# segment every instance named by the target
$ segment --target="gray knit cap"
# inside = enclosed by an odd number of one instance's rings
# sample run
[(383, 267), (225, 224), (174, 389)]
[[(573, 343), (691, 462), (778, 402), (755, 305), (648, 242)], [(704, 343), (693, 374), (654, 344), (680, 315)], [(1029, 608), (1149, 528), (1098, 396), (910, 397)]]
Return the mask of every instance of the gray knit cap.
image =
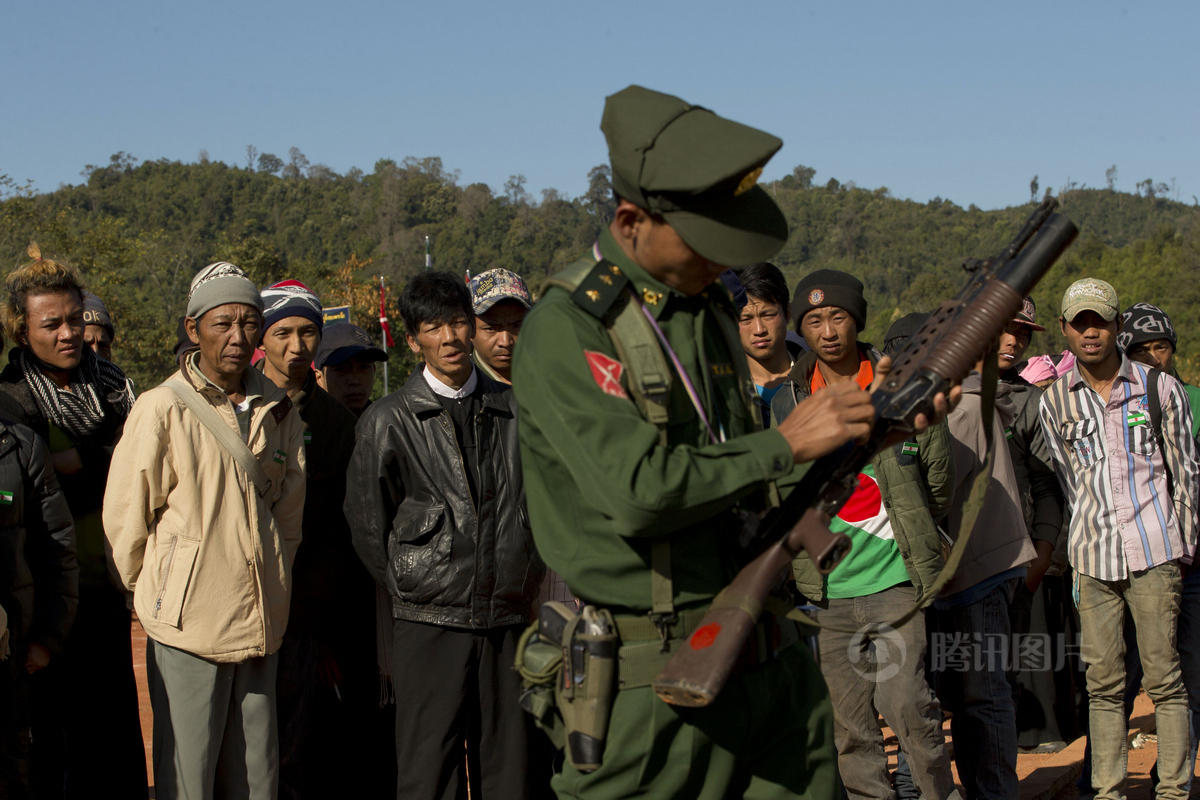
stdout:
[(228, 262), (215, 262), (198, 271), (191, 283), (186, 312), (188, 318), (198, 319), (209, 310), (228, 303), (237, 303), (252, 306), (262, 313), (263, 307), (261, 295), (242, 269)]

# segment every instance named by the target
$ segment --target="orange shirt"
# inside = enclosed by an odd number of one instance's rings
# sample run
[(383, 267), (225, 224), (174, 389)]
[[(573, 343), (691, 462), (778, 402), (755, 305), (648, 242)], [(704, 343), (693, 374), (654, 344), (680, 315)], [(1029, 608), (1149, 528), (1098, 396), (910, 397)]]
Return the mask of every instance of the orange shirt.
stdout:
[[(856, 383), (864, 390), (868, 389), (873, 380), (873, 369), (869, 356), (860, 350), (860, 363), (858, 372), (855, 378)], [(818, 361), (813, 373), (810, 385), (810, 393), (814, 394), (819, 390), (827, 386)]]

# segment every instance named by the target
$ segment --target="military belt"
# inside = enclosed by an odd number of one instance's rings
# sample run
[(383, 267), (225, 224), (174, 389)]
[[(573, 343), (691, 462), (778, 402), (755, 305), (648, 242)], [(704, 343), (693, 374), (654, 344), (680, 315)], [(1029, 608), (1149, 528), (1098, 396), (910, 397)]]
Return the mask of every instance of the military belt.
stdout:
[[(618, 652), (618, 688), (631, 689), (650, 685), (680, 644), (685, 641), (699, 624), (708, 608), (679, 611), (674, 621), (667, 623), (668, 631), (665, 641), (660, 625), (649, 615), (613, 615), (622, 643)], [(754, 635), (749, 637), (735, 668), (739, 671), (756, 667), (771, 661), (776, 653), (797, 640), (797, 635), (780, 635), (781, 628), (774, 616), (768, 614), (758, 621)]]

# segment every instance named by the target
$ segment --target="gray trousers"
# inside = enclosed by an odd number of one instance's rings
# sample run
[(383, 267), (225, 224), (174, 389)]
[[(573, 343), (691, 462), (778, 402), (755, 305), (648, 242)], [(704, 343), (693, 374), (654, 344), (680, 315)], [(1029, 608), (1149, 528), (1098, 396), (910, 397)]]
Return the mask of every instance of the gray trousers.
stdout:
[(1085, 575), (1078, 575), (1082, 657), (1088, 666), (1086, 677), (1089, 699), (1093, 781), (1097, 800), (1115, 800), (1122, 797), (1127, 765), (1127, 717), (1124, 705), (1125, 675), (1123, 625), (1126, 612), (1133, 616), (1143, 672), (1143, 686), (1154, 703), (1158, 738), (1158, 785), (1155, 796), (1161, 800), (1186, 799), (1190, 777), (1188, 700), (1182, 677), (1177, 642), (1177, 628), (1182, 592), (1182, 582), (1179, 566), (1173, 561), (1116, 581), (1101, 581)]
[(834, 711), (834, 731), (839, 771), (848, 796), (853, 800), (875, 800), (892, 797), (879, 713), (895, 732), (912, 768), (912, 776), (924, 799), (939, 800), (958, 797), (951, 773), (950, 757), (944, 743), (941, 708), (926, 679), (924, 665), (926, 646), (924, 614), (920, 613), (898, 629), (878, 625), (894, 618), (914, 604), (916, 591), (910, 586), (898, 586), (864, 597), (829, 600), (828, 609), (818, 613), (819, 622), (858, 632), (850, 633), (822, 628), (819, 634), (821, 672), (826, 681)]
[(153, 714), (153, 768), (156, 797), (160, 800), (275, 800), (278, 790), (278, 743), (276, 717), (276, 684), (277, 654), (236, 663), (215, 663), (147, 639), (147, 673)]

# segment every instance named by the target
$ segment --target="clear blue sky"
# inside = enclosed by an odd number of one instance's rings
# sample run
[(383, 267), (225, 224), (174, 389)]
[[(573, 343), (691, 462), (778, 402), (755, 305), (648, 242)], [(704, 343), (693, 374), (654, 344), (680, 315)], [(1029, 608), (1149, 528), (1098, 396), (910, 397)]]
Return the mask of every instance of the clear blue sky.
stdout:
[(142, 159), (197, 160), (202, 149), (213, 159), (244, 165), (247, 144), (285, 158), (290, 146), (341, 173), (354, 166), (369, 172), (378, 158), (440, 156), (464, 184), (481, 180), (498, 190), (510, 174), (525, 174), (530, 192), (553, 186), (571, 197), (584, 191), (588, 169), (607, 159), (598, 125), (604, 96), (634, 82), (675, 94), (776, 134), (786, 142), (765, 173), (776, 179), (800, 163), (816, 168), (818, 183), (832, 178), (922, 201), (938, 196), (991, 209), (1027, 201), (1031, 176), (1056, 190), (1068, 181), (1103, 187), (1108, 166), (1118, 166), (1117, 187), (1129, 191), (1144, 178), (1175, 184), (1178, 200), (1200, 195), (1200, 46), (1200, 3), (1014, 2), (706, 2), (600, 2), (364, 2), (238, 2), (9, 0), (0, 11), (6, 42), (0, 86), (0, 172), (44, 190), (80, 181), (80, 170), (122, 150)]

